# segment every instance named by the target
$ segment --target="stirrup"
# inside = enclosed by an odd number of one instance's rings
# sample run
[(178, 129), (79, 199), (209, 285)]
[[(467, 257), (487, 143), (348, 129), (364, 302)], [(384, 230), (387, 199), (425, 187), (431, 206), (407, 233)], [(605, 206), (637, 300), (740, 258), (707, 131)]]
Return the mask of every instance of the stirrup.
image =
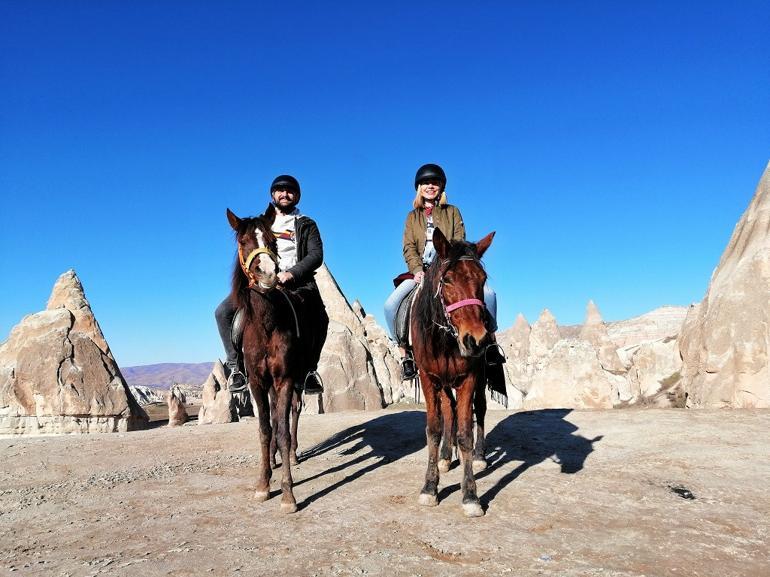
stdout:
[(489, 366), (496, 366), (506, 362), (506, 358), (504, 350), (500, 344), (496, 343), (492, 343), (485, 348), (484, 357), (485, 363)]
[(248, 387), (248, 381), (246, 375), (237, 368), (232, 368), (227, 379), (227, 389), (232, 393), (238, 393), (246, 391)]
[(404, 356), (400, 361), (401, 369), (401, 381), (408, 381), (412, 380), (416, 378), (418, 373), (415, 361), (410, 350), (407, 350)]
[(313, 370), (308, 372), (305, 378), (303, 385), (303, 389), (305, 393), (310, 394), (317, 394), (322, 393), (324, 389), (321, 377), (317, 371)]

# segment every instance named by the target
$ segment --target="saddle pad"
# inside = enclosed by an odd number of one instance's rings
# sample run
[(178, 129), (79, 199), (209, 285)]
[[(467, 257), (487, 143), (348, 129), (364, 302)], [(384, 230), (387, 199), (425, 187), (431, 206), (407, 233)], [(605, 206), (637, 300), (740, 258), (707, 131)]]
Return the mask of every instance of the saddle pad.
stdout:
[(395, 323), (395, 334), (397, 342), (401, 346), (409, 346), (409, 322), (411, 306), (414, 299), (414, 296), (420, 285), (416, 285), (405, 297), (400, 303), (396, 312)]

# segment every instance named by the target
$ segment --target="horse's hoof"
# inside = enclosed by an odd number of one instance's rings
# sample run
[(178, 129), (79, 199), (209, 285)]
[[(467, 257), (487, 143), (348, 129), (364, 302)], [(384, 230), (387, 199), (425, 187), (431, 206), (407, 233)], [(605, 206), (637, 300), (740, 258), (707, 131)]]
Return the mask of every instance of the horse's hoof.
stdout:
[(484, 516), (484, 511), (480, 504), (476, 502), (471, 502), (469, 503), (462, 503), (463, 511), (466, 517), (479, 517)]
[(272, 469), (278, 469), (280, 467), (280, 463), (274, 462), (272, 462), (270, 466), (271, 466)]
[(298, 509), (296, 503), (281, 503), (280, 508), (281, 512), (284, 513), (288, 514), (295, 513)]
[(482, 459), (474, 459), (472, 463), (472, 467), (474, 472), (481, 471), (485, 470), (487, 468), (487, 464), (486, 460)]
[(423, 506), (435, 506), (438, 504), (438, 500), (437, 495), (434, 495), (426, 493), (421, 493), (418, 499), (418, 503)]
[(267, 500), (269, 497), (269, 491), (255, 491), (254, 495), (254, 499), (259, 502), (263, 502)]
[(439, 472), (440, 472), (444, 473), (449, 471), (450, 470), (451, 462), (449, 459), (440, 459), (437, 464), (438, 468)]

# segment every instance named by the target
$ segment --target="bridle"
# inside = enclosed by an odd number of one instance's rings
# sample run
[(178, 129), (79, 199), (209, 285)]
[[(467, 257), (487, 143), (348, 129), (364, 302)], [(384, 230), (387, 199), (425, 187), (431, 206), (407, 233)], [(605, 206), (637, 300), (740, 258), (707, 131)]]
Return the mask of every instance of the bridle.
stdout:
[(256, 248), (250, 252), (246, 258), (244, 258), (243, 250), (243, 246), (239, 244), (238, 252), (240, 265), (243, 272), (249, 280), (249, 288), (258, 291), (268, 290), (272, 288), (261, 284), (256, 273), (252, 272), (250, 267), (256, 257), (261, 254), (266, 254), (272, 259), (277, 267), (278, 263), (278, 257), (269, 248), (263, 247)]
[[(459, 332), (452, 322), (451, 313), (456, 310), (468, 306), (479, 306), (485, 309), (486, 305), (483, 301), (475, 298), (463, 299), (449, 305), (446, 305), (443, 294), (443, 290), (444, 283), (443, 278), (448, 270), (450, 259), (445, 259), (438, 264), (441, 269), (439, 275), (439, 280), (434, 298), (438, 299), (441, 305), (444, 315), (446, 325), (433, 321), (436, 326), (445, 331), (455, 339), (459, 337)], [(467, 260), (479, 262), (476, 257), (468, 256), (462, 256), (455, 261)]]

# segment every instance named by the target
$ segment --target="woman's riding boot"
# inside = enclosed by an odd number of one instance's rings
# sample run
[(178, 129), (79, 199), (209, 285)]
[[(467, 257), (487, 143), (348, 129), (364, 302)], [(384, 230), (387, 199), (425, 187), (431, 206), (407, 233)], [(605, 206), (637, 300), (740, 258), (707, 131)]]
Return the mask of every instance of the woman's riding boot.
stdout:
[(485, 350), (485, 363), (489, 366), (493, 366), (505, 364), (506, 360), (501, 347), (498, 343), (494, 342), (487, 346)]
[(500, 345), (494, 342), (485, 348), (485, 369), (486, 385), (490, 390), (493, 400), (507, 407), (508, 403), (505, 380), (505, 373), (503, 365), (506, 360)]

